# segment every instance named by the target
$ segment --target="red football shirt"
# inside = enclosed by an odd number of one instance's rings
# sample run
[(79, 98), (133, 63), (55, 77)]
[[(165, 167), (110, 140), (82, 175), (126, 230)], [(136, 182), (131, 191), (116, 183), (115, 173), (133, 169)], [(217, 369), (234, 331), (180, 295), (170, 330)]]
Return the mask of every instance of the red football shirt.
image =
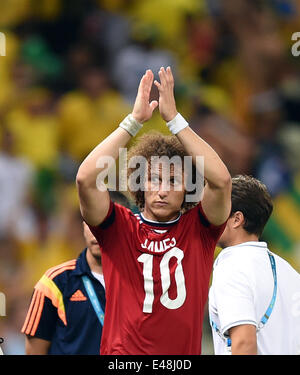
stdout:
[(106, 301), (105, 318), (101, 346), (101, 354), (126, 354), (177, 355), (200, 354), (204, 308), (207, 300), (209, 281), (213, 263), (213, 256), (216, 244), (225, 227), (225, 223), (219, 227), (209, 223), (204, 214), (200, 204), (182, 215), (176, 220), (166, 223), (160, 223), (147, 220), (140, 214), (136, 214), (116, 203), (111, 203), (109, 212), (103, 223), (97, 227), (89, 227), (102, 247), (102, 260), (106, 291)]

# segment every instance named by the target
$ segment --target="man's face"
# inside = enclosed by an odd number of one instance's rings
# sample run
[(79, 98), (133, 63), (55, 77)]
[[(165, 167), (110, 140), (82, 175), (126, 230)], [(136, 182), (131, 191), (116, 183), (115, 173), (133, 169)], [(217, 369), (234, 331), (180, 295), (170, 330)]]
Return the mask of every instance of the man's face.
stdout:
[(101, 252), (100, 247), (96, 239), (90, 230), (87, 224), (85, 223), (83, 223), (83, 228), (84, 228), (83, 232), (87, 247), (93, 256), (93, 257), (97, 259), (101, 259)]
[(164, 169), (160, 164), (159, 168), (154, 166), (148, 175), (146, 183), (146, 191), (144, 192), (145, 204), (144, 213), (146, 214), (146, 218), (157, 221), (167, 221), (176, 219), (181, 209), (185, 194), (184, 183), (184, 174), (181, 168), (177, 168), (172, 165), (168, 168)]

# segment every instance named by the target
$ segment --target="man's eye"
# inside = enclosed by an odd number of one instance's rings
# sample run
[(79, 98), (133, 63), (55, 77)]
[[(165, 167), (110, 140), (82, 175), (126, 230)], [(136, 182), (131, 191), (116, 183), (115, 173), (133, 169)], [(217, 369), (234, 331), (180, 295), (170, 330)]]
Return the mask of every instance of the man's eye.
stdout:
[(159, 183), (160, 180), (159, 177), (154, 176), (151, 178), (151, 182), (154, 183)]
[(171, 180), (171, 183), (174, 185), (182, 184), (180, 183), (182, 182), (180, 178), (173, 178), (175, 179)]

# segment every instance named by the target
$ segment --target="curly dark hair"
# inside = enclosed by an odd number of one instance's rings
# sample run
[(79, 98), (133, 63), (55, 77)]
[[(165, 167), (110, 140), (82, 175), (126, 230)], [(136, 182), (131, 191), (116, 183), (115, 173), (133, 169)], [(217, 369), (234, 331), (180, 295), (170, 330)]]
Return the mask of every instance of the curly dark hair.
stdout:
[[(166, 156), (171, 159), (173, 156), (179, 156), (182, 162), (185, 156), (188, 156), (183, 146), (174, 135), (167, 136), (157, 132), (151, 131), (139, 137), (137, 141), (130, 149), (128, 153), (128, 160), (136, 156), (142, 156), (148, 161), (147, 165), (150, 166), (151, 157), (155, 156), (159, 157)], [(129, 190), (134, 200), (137, 207), (142, 211), (145, 205), (144, 192), (142, 188), (136, 191), (132, 191), (129, 185)], [(181, 208), (182, 212), (183, 212), (195, 206), (198, 202), (187, 202), (185, 198), (184, 199)], [(133, 172), (141, 166), (132, 168), (129, 166), (127, 171), (129, 180)], [(192, 178), (194, 181), (197, 172), (195, 167), (193, 164), (192, 171)], [(145, 176), (145, 171), (141, 171), (141, 177)], [(141, 183), (139, 179), (138, 183)]]
[(273, 206), (272, 199), (265, 185), (257, 179), (251, 176), (245, 175), (238, 175), (232, 178), (232, 192), (231, 197), (232, 201), (231, 216), (238, 211), (242, 211), (245, 221), (243, 228), (250, 234), (255, 234), (260, 237), (267, 222), (273, 211)]

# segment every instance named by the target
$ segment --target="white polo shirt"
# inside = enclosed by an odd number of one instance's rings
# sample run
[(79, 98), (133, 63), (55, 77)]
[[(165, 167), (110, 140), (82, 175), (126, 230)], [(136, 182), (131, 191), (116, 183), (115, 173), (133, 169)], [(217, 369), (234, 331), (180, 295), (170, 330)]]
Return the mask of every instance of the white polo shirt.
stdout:
[[(273, 295), (274, 285), (274, 279), (270, 260), (268, 255), (266, 243), (253, 241), (226, 248), (221, 251), (214, 264), (212, 285), (209, 294), (209, 316), (225, 336), (229, 328), (243, 324), (251, 324), (257, 327), (268, 308)], [(277, 278), (277, 294), (273, 310), (264, 327), (257, 332), (257, 340), (258, 354), (264, 354), (268, 355), (275, 354), (300, 354), (300, 274), (293, 269), (286, 261), (273, 253), (275, 259)], [(212, 329), (215, 354), (229, 354), (225, 341)]]

